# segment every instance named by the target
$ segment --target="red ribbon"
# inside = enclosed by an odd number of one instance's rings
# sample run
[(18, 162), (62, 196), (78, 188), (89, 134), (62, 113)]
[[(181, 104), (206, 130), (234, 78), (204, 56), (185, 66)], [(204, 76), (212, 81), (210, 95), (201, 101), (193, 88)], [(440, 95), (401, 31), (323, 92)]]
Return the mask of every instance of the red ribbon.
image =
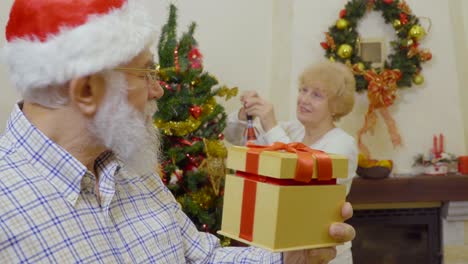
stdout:
[(269, 146), (263, 146), (252, 144), (247, 144), (248, 148), (246, 162), (246, 172), (254, 174), (258, 174), (259, 157), (261, 152), (266, 151), (273, 151), (284, 150), (292, 153), (296, 153), (298, 157), (294, 180), (302, 182), (307, 182), (311, 181), (314, 170), (314, 156), (317, 164), (317, 176), (318, 180), (328, 180), (332, 179), (332, 160), (325, 152), (318, 150), (314, 150), (303, 144), (298, 142), (286, 144), (280, 142), (276, 142)]
[[(332, 162), (330, 157), (322, 151), (312, 149), (301, 143), (293, 143), (285, 144), (280, 142), (276, 142), (270, 146), (262, 146), (249, 143), (247, 145), (248, 149), (247, 153), (246, 168), (246, 172), (237, 171), (236, 175), (244, 178), (244, 183), (242, 201), (239, 237), (248, 241), (253, 241), (253, 231), (255, 212), (257, 182), (261, 182), (283, 186), (288, 185), (296, 186), (307, 185), (317, 185), (336, 184), (336, 179), (332, 179)], [(294, 179), (279, 179), (258, 175), (259, 154), (265, 150), (272, 151), (284, 150), (288, 152), (296, 153), (298, 157)], [(317, 164), (317, 179), (312, 179), (314, 164), (314, 159), (311, 157), (315, 157)]]
[(243, 196), (241, 213), (240, 226), (240, 232), (239, 237), (248, 241), (253, 241), (253, 231), (254, 219), (256, 194), (256, 190), (257, 184), (255, 181), (244, 179)]
[(251, 181), (258, 182), (275, 185), (282, 186), (303, 186), (326, 185), (335, 185), (337, 181), (335, 180), (337, 179), (333, 179), (326, 181), (322, 180), (314, 179), (308, 182), (300, 182), (293, 179), (278, 179), (260, 175), (237, 171), (235, 175)]

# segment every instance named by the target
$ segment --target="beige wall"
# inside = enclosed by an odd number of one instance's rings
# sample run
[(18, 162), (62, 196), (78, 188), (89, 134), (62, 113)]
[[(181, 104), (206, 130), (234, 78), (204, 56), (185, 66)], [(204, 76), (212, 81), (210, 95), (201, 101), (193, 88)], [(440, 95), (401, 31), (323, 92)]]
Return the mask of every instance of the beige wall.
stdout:
[[(306, 65), (323, 59), (323, 52), (318, 43), (323, 40), (323, 33), (335, 20), (339, 11), (345, 5), (343, 0), (320, 1), (300, 0), (291, 1), (285, 0), (227, 0), (223, 1), (211, 0), (179, 0), (174, 2), (179, 6), (179, 24), (181, 29), (185, 29), (187, 24), (194, 19), (199, 25), (196, 35), (205, 58), (205, 67), (223, 83), (243, 89), (255, 89), (275, 103), (277, 116), (283, 120), (295, 117), (296, 79)], [(411, 165), (413, 156), (418, 153), (429, 150), (433, 133), (445, 133), (447, 150), (456, 154), (468, 154), (468, 103), (468, 93), (466, 88), (467, 74), (466, 44), (468, 37), (468, 1), (462, 0), (441, 1), (437, 0), (407, 0), (416, 15), (432, 18), (432, 30), (422, 44), (433, 52), (434, 56), (432, 61), (423, 65), (423, 71), (426, 81), (424, 85), (400, 92), (396, 105), (390, 109), (403, 136), (404, 147), (395, 149), (390, 145), (388, 135), (381, 119), (378, 120), (375, 137), (366, 136), (365, 140), (376, 158), (389, 158), (395, 161), (395, 173), (408, 173), (412, 171)], [(385, 24), (379, 13), (373, 13), (363, 20), (359, 30), (365, 37), (383, 37), (389, 42), (394, 30)], [(5, 68), (0, 66), (0, 81), (2, 88), (0, 95), (0, 127), (1, 129), (16, 98), (6, 77)], [(363, 117), (368, 105), (366, 97), (359, 94), (356, 106), (351, 115), (338, 124), (354, 136), (363, 122)], [(155, 23), (160, 24), (165, 20), (168, 0), (158, 0), (152, 2)], [(7, 11), (13, 0), (3, 0), (0, 4), (0, 17), (2, 32), (6, 21)], [(227, 108), (230, 112), (239, 106), (236, 99), (226, 104)]]

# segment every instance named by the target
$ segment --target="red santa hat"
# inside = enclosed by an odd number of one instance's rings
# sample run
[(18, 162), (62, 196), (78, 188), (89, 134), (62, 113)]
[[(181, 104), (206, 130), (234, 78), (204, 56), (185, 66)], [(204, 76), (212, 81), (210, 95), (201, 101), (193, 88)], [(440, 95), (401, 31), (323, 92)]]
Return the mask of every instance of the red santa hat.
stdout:
[(11, 10), (9, 19), (6, 29), (6, 36), (7, 42), (3, 50), (4, 59), (9, 68), (12, 80), (16, 87), (21, 93), (30, 89), (38, 89), (52, 85), (62, 84), (72, 79), (115, 67), (129, 61), (143, 50), (155, 37), (155, 26), (152, 22), (147, 12), (148, 8), (145, 0), (15, 0)]

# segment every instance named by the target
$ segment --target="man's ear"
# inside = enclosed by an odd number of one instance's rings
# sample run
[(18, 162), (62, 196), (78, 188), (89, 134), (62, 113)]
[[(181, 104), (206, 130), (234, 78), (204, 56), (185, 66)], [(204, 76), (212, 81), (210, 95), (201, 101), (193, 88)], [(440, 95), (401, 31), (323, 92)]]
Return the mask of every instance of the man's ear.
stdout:
[(99, 75), (92, 75), (89, 76), (73, 79), (70, 81), (69, 86), (70, 100), (80, 112), (87, 116), (94, 116), (98, 110), (99, 106), (103, 99), (105, 94), (105, 82), (103, 78)]

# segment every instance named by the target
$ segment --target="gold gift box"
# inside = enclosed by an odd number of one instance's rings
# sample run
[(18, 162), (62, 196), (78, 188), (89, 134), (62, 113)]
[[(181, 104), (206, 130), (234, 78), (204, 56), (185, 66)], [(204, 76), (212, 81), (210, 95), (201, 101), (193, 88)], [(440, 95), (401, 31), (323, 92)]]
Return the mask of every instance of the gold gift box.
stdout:
[[(328, 184), (323, 186), (318, 180), (319, 185), (280, 185), (263, 180), (253, 180), (245, 171), (248, 148), (235, 146), (230, 148), (227, 160), (227, 167), (243, 174), (237, 175), (230, 174), (226, 176), (224, 196), (223, 216), (221, 230), (217, 233), (242, 242), (251, 245), (267, 249), (274, 252), (325, 247), (339, 245), (328, 234), (330, 224), (334, 222), (343, 222), (341, 215), (341, 207), (345, 201), (346, 189), (345, 185)], [(258, 168), (258, 175), (270, 177), (276, 179), (294, 179), (297, 160), (297, 154), (280, 151), (264, 151), (259, 155)], [(347, 158), (341, 155), (328, 154), (332, 160), (333, 178), (347, 178)], [(251, 236), (247, 239), (241, 235), (241, 225), (243, 214), (243, 206), (252, 206), (252, 202), (254, 207), (253, 212), (253, 219)], [(252, 181), (255, 181), (255, 194), (244, 193), (245, 184), (252, 186)], [(253, 195), (253, 199), (245, 200), (244, 197)], [(316, 168), (311, 179), (316, 179)]]

